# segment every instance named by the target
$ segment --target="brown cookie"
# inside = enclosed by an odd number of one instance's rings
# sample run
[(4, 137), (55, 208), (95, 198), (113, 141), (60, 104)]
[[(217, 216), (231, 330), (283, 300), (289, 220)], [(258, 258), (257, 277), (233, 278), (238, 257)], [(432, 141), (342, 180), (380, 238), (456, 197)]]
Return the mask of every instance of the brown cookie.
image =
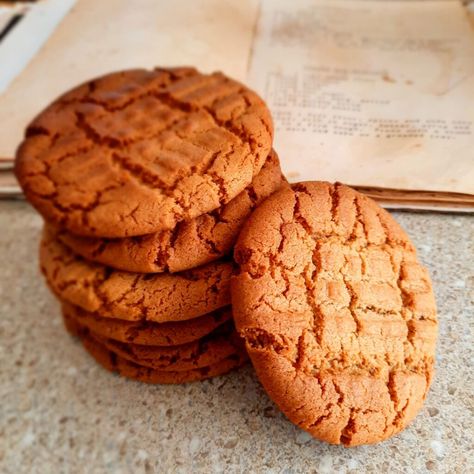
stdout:
[(40, 260), (41, 268), (52, 291), (62, 300), (104, 317), (134, 321), (145, 320), (159, 322), (182, 321), (198, 317), (230, 304), (230, 279), (233, 269), (232, 263), (220, 260), (195, 269), (177, 274), (135, 274), (111, 269), (96, 263), (89, 262), (74, 254), (65, 246), (59, 242), (49, 230), (45, 228), (40, 249)]
[(422, 406), (432, 379), (437, 328), (436, 308), (428, 271), (418, 263), (414, 247), (392, 216), (368, 198), (343, 185), (308, 181), (277, 192), (254, 212), (243, 228), (235, 249), (235, 257), (240, 266), (240, 273), (232, 282), (233, 310), (237, 329), (246, 341), (246, 346), (259, 378), (269, 395), (292, 421), (315, 437), (334, 444), (356, 445), (380, 441), (400, 431), (411, 421)]
[(213, 331), (231, 319), (232, 315), (230, 307), (225, 307), (199, 317), (184, 321), (176, 322), (155, 323), (148, 321), (126, 321), (110, 318), (105, 318), (93, 313), (88, 312), (79, 307), (63, 302), (62, 307), (63, 317), (75, 320), (80, 325), (85, 327), (94, 333), (105, 338), (123, 342), (143, 345), (174, 346), (188, 343), (200, 339)]
[(177, 384), (203, 380), (224, 374), (243, 365), (248, 359), (246, 352), (242, 348), (235, 353), (210, 366), (185, 371), (164, 371), (138, 365), (117, 355), (88, 334), (80, 331), (72, 320), (66, 320), (68, 330), (74, 335), (78, 336), (86, 349), (98, 363), (108, 370), (119, 373), (122, 376), (146, 383), (157, 384)]
[(229, 322), (212, 333), (199, 340), (176, 346), (163, 347), (125, 343), (102, 337), (87, 330), (92, 337), (110, 351), (121, 357), (138, 365), (164, 371), (185, 371), (192, 370), (213, 365), (243, 349), (243, 344), (236, 332), (233, 323)]
[(16, 175), (26, 197), (47, 220), (80, 235), (104, 237), (122, 237), (145, 234), (173, 228), (182, 220), (191, 219), (218, 208), (232, 199), (245, 189), (260, 170), (271, 149), (273, 130), (270, 114), (264, 103), (255, 93), (220, 73), (202, 74), (192, 68), (161, 69), (151, 70), (133, 70), (114, 73), (88, 82), (63, 95), (42, 112), (28, 127), (16, 158)]
[(225, 255), (231, 251), (242, 225), (255, 207), (279, 188), (284, 182), (276, 153), (272, 152), (267, 159), (263, 168), (248, 187), (228, 203), (220, 208), (191, 220), (181, 222), (173, 229), (137, 237), (117, 239), (102, 239), (78, 236), (64, 231), (58, 232), (58, 238), (76, 253), (89, 260), (95, 261), (118, 269), (141, 273), (170, 272), (182, 271), (208, 263)]

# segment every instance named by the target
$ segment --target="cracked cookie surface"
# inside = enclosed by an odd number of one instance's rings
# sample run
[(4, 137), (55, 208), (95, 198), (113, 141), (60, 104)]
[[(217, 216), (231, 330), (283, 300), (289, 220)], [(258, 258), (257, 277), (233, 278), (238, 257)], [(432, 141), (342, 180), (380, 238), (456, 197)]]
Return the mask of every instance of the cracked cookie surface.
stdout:
[(173, 229), (143, 236), (117, 239), (101, 239), (76, 236), (65, 231), (58, 231), (58, 238), (75, 252), (87, 259), (127, 271), (145, 273), (166, 272), (178, 272), (199, 266), (217, 259), (227, 254), (231, 251), (242, 225), (255, 207), (279, 188), (285, 181), (282, 176), (277, 154), (272, 150), (261, 170), (248, 187), (228, 203), (212, 212), (204, 214), (194, 219), (181, 222)]
[(224, 205), (245, 189), (260, 170), (271, 149), (273, 130), (270, 114), (264, 102), (251, 90), (219, 73), (204, 75), (192, 68), (122, 71), (92, 80), (61, 96), (32, 121), (17, 152), (15, 171), (26, 197), (47, 220), (80, 235), (104, 237), (122, 237), (146, 234), (173, 228), (182, 220), (191, 219)]
[(71, 323), (78, 325), (80, 331), (87, 332), (90, 336), (107, 349), (122, 358), (138, 365), (164, 371), (188, 371), (216, 364), (226, 358), (236, 354), (244, 348), (231, 320), (216, 330), (201, 339), (180, 345), (171, 346), (144, 345), (121, 342), (101, 336), (91, 331), (73, 319), (67, 321), (68, 317), (64, 316), (66, 326)]
[(102, 337), (126, 343), (145, 345), (172, 346), (184, 344), (197, 340), (207, 335), (228, 321), (232, 319), (232, 313), (230, 307), (225, 307), (199, 317), (183, 321), (158, 323), (147, 321), (127, 321), (111, 318), (105, 318), (94, 313), (88, 312), (77, 306), (63, 302), (62, 307), (62, 313), (65, 318), (72, 319), (79, 325), (85, 327), (90, 331)]
[(121, 357), (107, 348), (87, 332), (82, 331), (72, 320), (65, 320), (67, 330), (73, 335), (79, 337), (84, 347), (96, 361), (106, 369), (110, 371), (115, 372), (122, 376), (142, 382), (153, 384), (179, 384), (203, 380), (222, 375), (240, 367), (247, 362), (248, 356), (243, 348), (238, 348), (236, 352), (213, 364), (195, 369), (176, 371), (165, 371), (142, 366)]
[(233, 263), (221, 260), (178, 274), (136, 274), (112, 269), (96, 263), (89, 262), (74, 254), (55, 238), (54, 234), (45, 228), (40, 248), (40, 261), (41, 269), (51, 290), (62, 300), (104, 317), (134, 321), (153, 321), (157, 322), (182, 321), (198, 317), (230, 304), (230, 279), (233, 269)]
[(411, 421), (422, 406), (432, 379), (437, 331), (436, 305), (428, 272), (417, 260), (415, 248), (391, 215), (370, 199), (343, 185), (309, 181), (280, 190), (258, 207), (244, 226), (235, 249), (235, 258), (241, 270), (232, 281), (233, 311), (237, 329), (242, 336), (258, 376), (267, 392), (291, 421), (317, 438), (335, 444), (356, 445), (381, 441), (400, 431)]

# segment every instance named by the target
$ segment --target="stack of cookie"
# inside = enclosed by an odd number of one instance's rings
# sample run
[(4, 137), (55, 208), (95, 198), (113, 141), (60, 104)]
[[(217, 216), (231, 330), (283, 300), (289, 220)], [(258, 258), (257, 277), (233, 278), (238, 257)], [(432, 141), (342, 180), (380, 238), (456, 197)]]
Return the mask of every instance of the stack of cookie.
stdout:
[(234, 329), (230, 304), (230, 279), (234, 269), (230, 254), (241, 227), (253, 209), (283, 184), (278, 158), (271, 148), (273, 133), (270, 115), (264, 103), (256, 94), (220, 73), (204, 75), (191, 68), (136, 70), (112, 74), (83, 84), (56, 100), (30, 124), (17, 154), (16, 174), (27, 198), (46, 219), (40, 254), (41, 268), (52, 291), (61, 300), (66, 327), (80, 338), (87, 350), (105, 367), (132, 378), (153, 383), (177, 383), (207, 378), (224, 373), (244, 362), (247, 355)]
[[(81, 339), (87, 350), (105, 367), (135, 379), (155, 383), (180, 383), (219, 375), (241, 365), (247, 357), (240, 336), (265, 389), (290, 420), (319, 439), (338, 444), (353, 445), (377, 442), (399, 432), (411, 421), (422, 405), (432, 380), (437, 329), (436, 307), (429, 275), (418, 261), (413, 244), (391, 216), (368, 198), (343, 185), (313, 182), (284, 185), (277, 156), (271, 149), (273, 133), (270, 115), (263, 101), (250, 90), (218, 73), (206, 76), (190, 68), (119, 72), (87, 83), (62, 96), (33, 121), (17, 154), (16, 173), (26, 196), (47, 220), (39, 258), (49, 286), (62, 302), (66, 328)], [(230, 256), (234, 246), (239, 272), (233, 280), (231, 311), (230, 280), (235, 268)]]

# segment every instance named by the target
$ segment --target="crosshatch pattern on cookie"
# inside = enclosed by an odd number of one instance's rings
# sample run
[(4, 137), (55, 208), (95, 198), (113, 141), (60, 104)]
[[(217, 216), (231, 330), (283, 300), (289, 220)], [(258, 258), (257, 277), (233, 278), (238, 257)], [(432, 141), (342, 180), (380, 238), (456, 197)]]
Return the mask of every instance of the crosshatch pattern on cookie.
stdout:
[(116, 239), (102, 239), (77, 236), (65, 231), (58, 231), (57, 237), (75, 252), (87, 259), (127, 271), (146, 273), (183, 271), (210, 262), (230, 253), (240, 230), (243, 224), (254, 208), (286, 182), (282, 176), (277, 155), (273, 150), (268, 157), (262, 169), (247, 188), (225, 205), (209, 213), (204, 214), (194, 219), (181, 222), (173, 229), (136, 237)]
[(271, 149), (273, 130), (270, 114), (263, 101), (249, 89), (219, 73), (204, 75), (191, 68), (134, 70), (115, 73), (90, 81), (62, 96), (37, 117), (27, 128), (24, 140), (17, 153), (16, 174), (27, 198), (46, 219), (80, 235), (115, 237), (140, 235), (174, 227), (180, 220), (193, 218), (217, 208), (230, 201), (248, 185), (260, 170)]
[(351, 445), (376, 442), (400, 431), (416, 414), (422, 405), (432, 379), (437, 326), (435, 303), (428, 272), (418, 263), (415, 250), (406, 235), (390, 215), (371, 200), (344, 185), (323, 183), (301, 183), (276, 193), (256, 210), (244, 227), (235, 250), (235, 257), (240, 266), (240, 273), (232, 283), (233, 309), (237, 328), (245, 339), (248, 351), (260, 379), (269, 394), (292, 421), (318, 438), (333, 443)]
[(221, 260), (190, 270), (176, 274), (137, 274), (111, 269), (99, 264), (87, 261), (73, 253), (56, 239), (54, 235), (45, 228), (40, 249), (40, 263), (42, 271), (51, 290), (61, 299), (104, 317), (134, 321), (151, 321), (160, 322), (188, 320), (205, 314), (230, 304), (230, 280), (233, 270), (233, 263)]

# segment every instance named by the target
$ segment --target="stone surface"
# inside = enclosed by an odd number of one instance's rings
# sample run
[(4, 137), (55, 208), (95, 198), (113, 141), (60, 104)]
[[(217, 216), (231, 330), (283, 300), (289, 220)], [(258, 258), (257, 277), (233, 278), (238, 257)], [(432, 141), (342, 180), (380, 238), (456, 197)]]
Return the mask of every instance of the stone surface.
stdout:
[(474, 288), (474, 218), (470, 216), (394, 213), (418, 247), (421, 261), (429, 267), (434, 284), (439, 310), (440, 334), (437, 355), (437, 373), (424, 407), (412, 425), (399, 435), (379, 445), (348, 449), (318, 442), (288, 422), (267, 397), (249, 366), (235, 373), (206, 382), (179, 386), (150, 386), (122, 379), (101, 369), (63, 329), (59, 306), (48, 291), (38, 271), (37, 249), (42, 219), (24, 202), (0, 202), (0, 252), (2, 264), (0, 291), (0, 473), (92, 472), (97, 473), (209, 472), (338, 473), (380, 472), (455, 473), (474, 472), (472, 447), (474, 419), (472, 413), (474, 395), (472, 335)]

